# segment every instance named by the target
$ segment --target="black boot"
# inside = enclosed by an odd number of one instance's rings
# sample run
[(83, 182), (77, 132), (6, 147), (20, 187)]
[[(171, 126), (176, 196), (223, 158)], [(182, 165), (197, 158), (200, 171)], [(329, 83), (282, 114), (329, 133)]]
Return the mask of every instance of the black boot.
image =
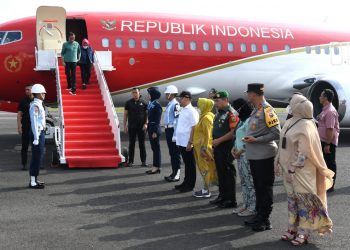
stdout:
[(272, 227), (271, 223), (269, 219), (265, 219), (263, 220), (259, 220), (256, 224), (252, 226), (252, 230), (258, 232), (264, 231), (267, 230), (271, 230), (272, 228)]

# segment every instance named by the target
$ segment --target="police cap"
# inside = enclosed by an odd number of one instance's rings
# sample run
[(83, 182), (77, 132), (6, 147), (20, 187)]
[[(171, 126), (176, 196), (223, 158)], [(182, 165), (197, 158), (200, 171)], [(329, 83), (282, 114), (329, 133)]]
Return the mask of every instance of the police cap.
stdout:
[(264, 84), (260, 83), (250, 83), (249, 85), (248, 83), (247, 93), (252, 92), (259, 94), (263, 94), (264, 92)]

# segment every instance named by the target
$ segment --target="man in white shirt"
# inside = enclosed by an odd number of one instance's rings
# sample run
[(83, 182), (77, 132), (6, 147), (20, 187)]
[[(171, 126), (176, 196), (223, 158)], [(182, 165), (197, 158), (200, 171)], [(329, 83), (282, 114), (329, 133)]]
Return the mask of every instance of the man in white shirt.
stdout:
[(183, 183), (174, 187), (181, 192), (188, 192), (192, 191), (195, 185), (196, 179), (196, 174), (195, 161), (193, 153), (193, 148), (192, 141), (194, 129), (199, 120), (199, 114), (192, 105), (191, 102), (192, 97), (190, 92), (186, 91), (182, 91), (180, 95), (180, 104), (182, 108), (177, 123), (175, 134), (176, 144), (179, 148), (185, 165), (185, 177)]

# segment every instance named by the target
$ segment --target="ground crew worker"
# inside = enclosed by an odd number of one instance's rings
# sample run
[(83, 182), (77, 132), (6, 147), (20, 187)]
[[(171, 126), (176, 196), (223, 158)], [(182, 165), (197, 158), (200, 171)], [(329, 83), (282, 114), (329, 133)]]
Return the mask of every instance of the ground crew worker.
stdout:
[(220, 91), (213, 97), (217, 111), (214, 121), (213, 128), (213, 136), (214, 158), (217, 171), (219, 186), (219, 196), (214, 200), (210, 201), (211, 204), (215, 204), (222, 208), (233, 208), (237, 206), (235, 189), (236, 181), (236, 171), (233, 162), (233, 157), (231, 153), (231, 150), (233, 146), (233, 141), (234, 131), (239, 121), (238, 114), (231, 106), (229, 102), (229, 93), (226, 91)]
[(31, 138), (33, 139), (32, 144), (32, 156), (30, 166), (30, 179), (29, 188), (40, 189), (44, 188), (44, 183), (37, 180), (39, 174), (40, 166), (42, 163), (43, 156), (45, 144), (45, 130), (46, 124), (45, 117), (45, 111), (42, 103), (45, 98), (46, 91), (43, 85), (39, 84), (34, 84), (32, 88), (32, 93), (34, 97), (33, 101), (30, 105), (30, 110), (29, 110), (31, 125)]
[(30, 141), (30, 128), (31, 130), (30, 121), (29, 111), (30, 103), (33, 98), (31, 91), (32, 86), (31, 84), (25, 86), (25, 92), (26, 96), (19, 104), (18, 109), (17, 120), (18, 132), (21, 136), (21, 141), (22, 145), (21, 152), (21, 156), (22, 170), (26, 170), (27, 168), (27, 159), (28, 149)]
[(169, 182), (175, 182), (180, 180), (180, 174), (181, 158), (180, 151), (176, 144), (175, 140), (173, 140), (176, 123), (179, 116), (180, 109), (180, 105), (176, 99), (176, 95), (178, 94), (178, 90), (176, 86), (172, 85), (169, 85), (164, 92), (168, 101), (165, 112), (164, 117), (164, 123), (167, 143), (171, 160), (172, 172), (169, 176), (164, 177), (165, 180)]
[(277, 152), (277, 145), (275, 141), (279, 139), (280, 133), (280, 125), (279, 120), (272, 106), (264, 99), (264, 84), (256, 83), (248, 84), (247, 95), (248, 101), (254, 105), (254, 109), (251, 115), (248, 125), (248, 129), (246, 137), (242, 138), (246, 144), (246, 157), (250, 163), (256, 196), (256, 207), (257, 215), (250, 220), (244, 222), (246, 225), (250, 225), (254, 231), (262, 231), (272, 229), (269, 218), (272, 211), (273, 199), (274, 167), (274, 158)]

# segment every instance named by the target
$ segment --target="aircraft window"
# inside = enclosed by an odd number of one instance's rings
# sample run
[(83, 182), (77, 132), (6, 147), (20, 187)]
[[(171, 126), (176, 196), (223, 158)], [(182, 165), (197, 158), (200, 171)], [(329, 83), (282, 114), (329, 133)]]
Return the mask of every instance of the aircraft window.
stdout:
[(107, 38), (103, 38), (102, 41), (102, 46), (106, 48), (107, 47), (109, 47), (109, 39)]
[(330, 53), (330, 48), (328, 46), (324, 48), (324, 51), (326, 55), (329, 55)]
[(148, 40), (144, 39), (141, 41), (141, 46), (143, 49), (147, 49), (148, 47)]
[(205, 51), (209, 51), (210, 47), (209, 43), (207, 42), (203, 42), (203, 50)]
[(129, 39), (128, 44), (129, 42), (129, 48), (135, 48), (136, 44), (136, 43), (135, 39)]
[(285, 45), (284, 48), (286, 53), (291, 53), (291, 49), (290, 45)]
[(197, 46), (196, 47), (196, 42), (192, 42), (194, 41), (190, 42), (190, 49), (192, 50), (196, 50)]
[(339, 51), (340, 52), (338, 47), (334, 47), (334, 53), (335, 55), (339, 55)]
[(177, 44), (178, 49), (180, 50), (184, 50), (185, 49), (185, 45), (184, 41), (179, 41)]
[(183, 41), (179, 41), (178, 44), (178, 49), (180, 50), (184, 50), (185, 45)]
[(315, 49), (316, 54), (321, 54), (321, 50), (320, 46), (316, 46)]
[(241, 49), (241, 52), (246, 52), (247, 48), (246, 44), (245, 43), (241, 43), (240, 45)]
[(255, 53), (256, 51), (257, 53), (257, 45), (253, 43), (252, 45), (251, 43), (251, 51)]
[(228, 47), (227, 48), (229, 52), (233, 52), (234, 51), (234, 47), (233, 43), (228, 43)]
[(0, 32), (0, 45), (2, 45), (19, 41), (22, 39), (22, 32), (20, 31), (4, 31)]
[(122, 48), (122, 39), (118, 38), (116, 40), (116, 47), (118, 48)]
[(268, 45), (267, 44), (263, 44), (262, 47), (263, 53), (268, 53), (269, 52)]
[(160, 49), (161, 46), (160, 41), (161, 40), (154, 40), (154, 48), (156, 49)]
[(310, 46), (306, 46), (305, 49), (307, 54), (310, 54), (311, 52), (311, 47)]
[(218, 41), (215, 45), (215, 50), (217, 51), (221, 51), (222, 49), (222, 44), (219, 42)]
[(171, 40), (167, 40), (166, 43), (166, 47), (169, 51), (170, 50), (173, 48), (173, 42)]

